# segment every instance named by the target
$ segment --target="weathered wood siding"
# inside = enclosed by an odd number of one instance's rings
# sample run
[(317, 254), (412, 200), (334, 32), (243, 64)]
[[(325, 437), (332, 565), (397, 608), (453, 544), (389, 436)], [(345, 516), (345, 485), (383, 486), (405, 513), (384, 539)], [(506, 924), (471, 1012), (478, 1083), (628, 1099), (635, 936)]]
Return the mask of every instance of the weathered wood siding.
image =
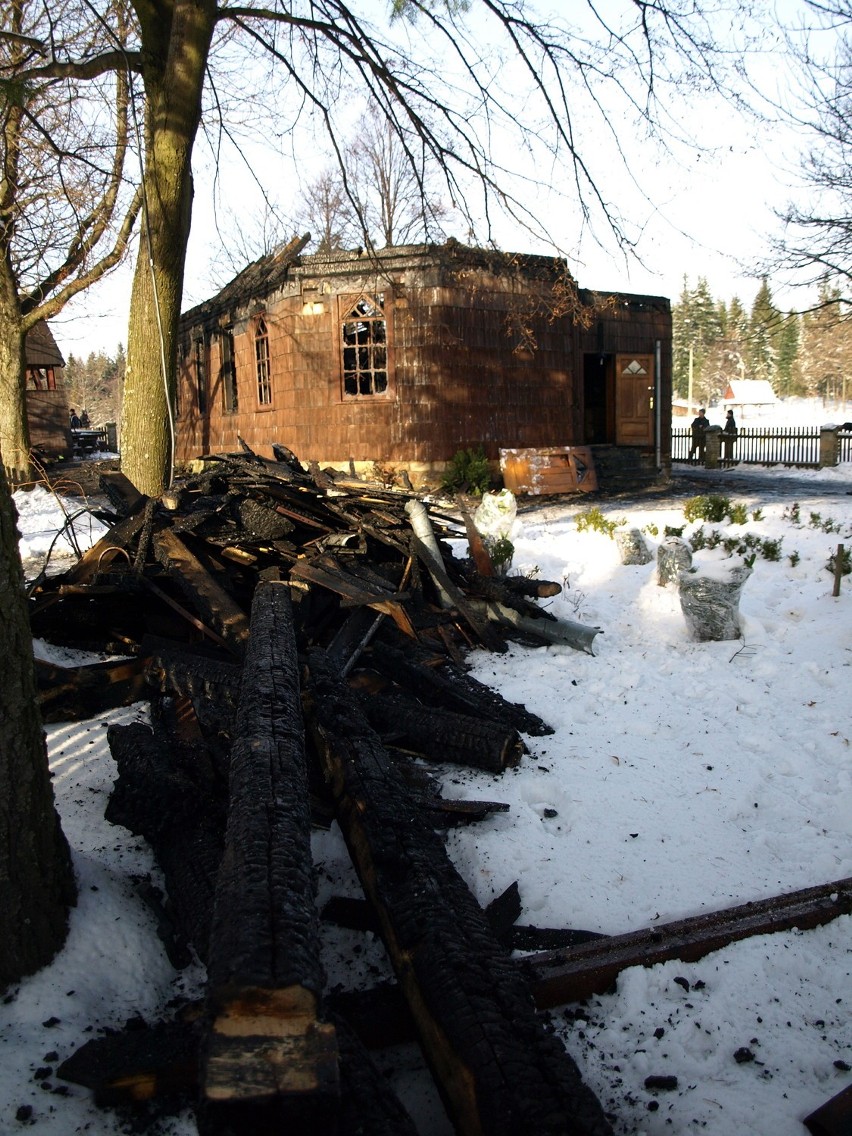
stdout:
[[(239, 449), (239, 437), (264, 456), (275, 442), (288, 446), (302, 459), (344, 465), (349, 461), (431, 466), (449, 461), (459, 449), (481, 445), (495, 461), (501, 448), (582, 445), (582, 352), (587, 341), (597, 345), (600, 335), (595, 324), (587, 331), (575, 327), (569, 316), (552, 317), (556, 261), (543, 257), (504, 259), (420, 246), (378, 253), (379, 263), (347, 252), (334, 258), (306, 257), (293, 264), (268, 295), (246, 295), (235, 301), (233, 286), (183, 318), (183, 359), (179, 375), (178, 460)], [(388, 385), (386, 393), (348, 398), (343, 391), (342, 322), (358, 296), (384, 294), (387, 325)], [(654, 338), (671, 338), (670, 315), (661, 309), (640, 313), (633, 306), (604, 312), (604, 335), (620, 344), (606, 349), (652, 351)], [(267, 406), (258, 404), (254, 331), (261, 316), (268, 330), (272, 402)], [(222, 333), (227, 326), (232, 330), (239, 404), (233, 413), (223, 408)], [(195, 340), (203, 334), (208, 409), (200, 411), (195, 381)]]
[(71, 448), (67, 392), (63, 390), (29, 390), (25, 393), (31, 445), (38, 448), (46, 455), (53, 458), (63, 455), (70, 455)]

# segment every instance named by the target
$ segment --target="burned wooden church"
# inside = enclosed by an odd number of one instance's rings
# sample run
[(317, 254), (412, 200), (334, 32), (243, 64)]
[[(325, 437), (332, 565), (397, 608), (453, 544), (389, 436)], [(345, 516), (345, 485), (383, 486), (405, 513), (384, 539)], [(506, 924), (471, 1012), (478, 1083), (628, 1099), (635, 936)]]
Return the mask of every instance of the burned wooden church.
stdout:
[(215, 296), (182, 315), (179, 349), (177, 417), (177, 460), (239, 449), (240, 439), (266, 457), (277, 442), (303, 459), (342, 468), (405, 469), (414, 483), (440, 471), (458, 450), (481, 446), (496, 465), (501, 450), (592, 446), (598, 465), (625, 468), (646, 479), (667, 471), (670, 463), (671, 313), (667, 298), (578, 291), (562, 260), (542, 256), (505, 254), (449, 243), (303, 256), (304, 237), (251, 264)]

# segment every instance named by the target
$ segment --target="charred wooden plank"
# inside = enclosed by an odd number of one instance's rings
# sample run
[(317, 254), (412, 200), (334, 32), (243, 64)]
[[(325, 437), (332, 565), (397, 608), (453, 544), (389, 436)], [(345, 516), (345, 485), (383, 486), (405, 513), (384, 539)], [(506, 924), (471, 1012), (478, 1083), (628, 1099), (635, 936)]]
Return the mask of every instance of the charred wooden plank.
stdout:
[(522, 908), (518, 883), (515, 881), (485, 907), (485, 914), (498, 941), (503, 942), (520, 916)]
[(553, 729), (523, 706), (508, 701), (459, 667), (441, 658), (431, 658), (424, 653), (405, 651), (383, 641), (375, 644), (369, 653), (369, 665), (415, 694), (423, 702), (479, 717), (484, 717), (512, 726), (520, 732), (536, 736), (552, 734)]
[(433, 797), (421, 800), (420, 805), (429, 822), (436, 827), (448, 828), (459, 825), (480, 822), (498, 812), (507, 812), (511, 808), (507, 803), (478, 800), (458, 800)]
[(197, 1085), (198, 1050), (201, 1034), (198, 1019), (161, 1022), (151, 1026), (138, 1021), (130, 1028), (87, 1041), (57, 1068), (56, 1076), (63, 1080), (89, 1088), (93, 1091), (97, 1103), (103, 1107), (132, 1104), (194, 1092)]
[(110, 823), (122, 825), (147, 840), (164, 875), (175, 922), (202, 960), (206, 960), (216, 878), (223, 848), (225, 816), (220, 803), (175, 762), (173, 750), (157, 741), (149, 726), (136, 723), (124, 726), (109, 726), (107, 734), (109, 746), (118, 767), (118, 777), (104, 815)]
[(353, 606), (367, 606), (373, 610), (390, 616), (403, 633), (416, 639), (416, 633), (402, 604), (407, 598), (405, 593), (394, 593), (389, 586), (383, 591), (349, 575), (338, 565), (331, 563), (331, 557), (325, 556), (316, 560), (299, 559), (290, 569), (291, 578), (316, 584), (342, 597), (345, 604)]
[(462, 504), (460, 509), (464, 523), (468, 542), (469, 550), (477, 571), (481, 577), (494, 578), (495, 572), (491, 556), (480, 533), (475, 524), (469, 510)]
[(139, 492), (126, 475), (119, 471), (105, 471), (100, 474), (99, 481), (100, 488), (116, 511), (123, 517), (130, 516), (140, 510), (145, 505), (145, 496)]
[(249, 635), (249, 623), (245, 614), (232, 598), (209, 574), (198, 559), (174, 533), (168, 530), (162, 530), (154, 534), (152, 543), (157, 560), (177, 583), (184, 595), (203, 618), (228, 644), (236, 653), (241, 654)]
[(140, 657), (116, 662), (104, 662), (75, 667), (63, 667), (39, 659), (35, 660), (38, 688), (38, 697), (43, 722), (86, 719), (111, 708), (124, 706), (147, 697), (148, 693), (144, 671), (146, 660)]
[(803, 1120), (803, 1124), (813, 1136), (848, 1136), (852, 1129), (852, 1084), (837, 1094)]
[(185, 608), (146, 575), (140, 577), (144, 587), (160, 600), (164, 604), (179, 615), (188, 624), (193, 627), (209, 640), (225, 649), (229, 649), (229, 644), (224, 638)]
[(651, 928), (586, 943), (564, 951), (550, 952), (525, 959), (521, 965), (530, 976), (537, 1006), (546, 1008), (609, 990), (622, 970), (635, 965), (649, 966), (673, 959), (695, 961), (729, 944), (751, 936), (797, 928), (801, 930), (819, 926), (852, 911), (852, 876), (838, 881), (681, 920)]
[(168, 641), (149, 637), (142, 644), (149, 657), (145, 673), (149, 683), (161, 692), (190, 698), (200, 723), (206, 729), (231, 734), (236, 716), (243, 667), (223, 657), (214, 658), (198, 649)]
[(511, 727), (456, 712), (424, 706), (411, 697), (401, 693), (386, 692), (365, 698), (362, 703), (368, 719), (380, 736), (397, 746), (435, 762), (448, 762), (499, 773), (518, 764), (526, 748), (517, 731)]
[(378, 1069), (355, 1033), (342, 1018), (334, 1016), (332, 1020), (337, 1034), (340, 1052), (340, 1106), (337, 1131), (339, 1136), (417, 1136), (418, 1130), (411, 1117), (392, 1090), (385, 1075)]
[(536, 605), (523, 594), (522, 590), (509, 585), (509, 578), (486, 577), (477, 573), (465, 573), (463, 577), (464, 584), (475, 596), (510, 608), (533, 621), (541, 619), (555, 622), (555, 617), (545, 609)]
[(608, 1133), (612, 1131), (596, 1098), (583, 1083), (573, 1061), (536, 1018), (530, 996), (511, 961), (493, 937), (484, 914), (451, 863), (441, 842), (410, 802), (401, 779), (374, 733), (319, 651), (309, 656), (308, 712), (312, 733), (338, 806), (338, 818), (365, 891), (377, 911), (385, 944), (457, 1133), (496, 1136), (512, 1133)]
[(261, 582), (256, 589), (230, 769), (230, 801), (225, 847), (218, 879), (208, 962), (208, 1000), (212, 1021), (203, 1064), (202, 1081), (207, 1116), (227, 1124), (237, 1109), (242, 1123), (259, 1124), (265, 1111), (280, 1124), (292, 1113), (304, 1123), (312, 1116), (322, 1122), (337, 1094), (337, 1061), (333, 1027), (319, 1021), (318, 1012), (324, 977), (319, 958), (318, 917), (313, 903), (314, 883), (310, 847), (310, 807), (298, 667), (289, 590), (284, 583)]

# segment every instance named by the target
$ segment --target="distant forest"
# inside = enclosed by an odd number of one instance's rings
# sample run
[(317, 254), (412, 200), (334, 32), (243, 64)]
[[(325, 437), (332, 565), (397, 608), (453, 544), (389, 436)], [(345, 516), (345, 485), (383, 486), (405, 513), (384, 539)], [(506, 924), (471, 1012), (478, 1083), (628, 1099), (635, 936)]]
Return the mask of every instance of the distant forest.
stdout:
[(673, 360), (675, 397), (687, 398), (691, 350), (693, 377), (693, 403), (709, 405), (723, 394), (730, 379), (768, 379), (779, 399), (792, 396), (817, 397), (830, 404), (847, 398), (846, 377), (852, 365), (852, 325), (849, 307), (840, 300), (840, 292), (824, 285), (812, 310), (802, 313), (784, 312), (776, 308), (768, 279), (762, 281), (749, 311), (737, 297), (727, 303), (713, 298), (707, 280), (700, 277), (693, 288), (685, 278), (681, 295), (673, 307)]
[(71, 354), (67, 358), (64, 373), (64, 383), (69, 395), (69, 405), (80, 413), (85, 409), (93, 426), (101, 426), (108, 422), (119, 422), (126, 363), (126, 358), (123, 345), (119, 344), (115, 355), (111, 356), (103, 352), (91, 353), (86, 360)]

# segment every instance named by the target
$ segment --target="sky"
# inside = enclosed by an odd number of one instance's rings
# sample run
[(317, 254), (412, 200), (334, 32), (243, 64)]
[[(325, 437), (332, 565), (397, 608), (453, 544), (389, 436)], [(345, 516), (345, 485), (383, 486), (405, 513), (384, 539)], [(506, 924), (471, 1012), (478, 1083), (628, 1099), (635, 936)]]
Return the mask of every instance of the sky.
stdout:
[[(852, 876), (852, 719), (849, 707), (852, 576), (844, 577), (836, 598), (826, 563), (839, 542), (852, 543), (852, 465), (772, 481), (781, 471), (735, 469), (729, 496), (748, 510), (746, 523), (713, 525), (725, 537), (780, 541), (780, 560), (757, 557), (739, 600), (740, 635), (732, 640), (698, 641), (682, 609), (676, 585), (659, 585), (655, 557), (668, 524), (689, 540), (701, 522), (686, 522), (684, 504), (702, 482), (675, 482), (667, 498), (627, 503), (595, 499), (607, 519), (640, 529), (653, 559), (644, 565), (623, 564), (615, 540), (576, 523), (590, 503), (581, 497), (522, 501), (511, 531), (514, 571), (561, 583), (562, 594), (546, 602), (554, 615), (598, 628), (593, 655), (562, 647), (470, 654), (474, 675), (548, 721), (555, 733), (526, 740), (528, 751), (516, 768), (497, 776), (453, 766), (433, 767), (448, 797), (504, 801), (510, 810), (448, 834), (448, 853), (483, 905), (519, 881), (523, 924), (620, 933)], [(552, 1012), (554, 1029), (615, 1121), (616, 1136), (711, 1132), (716, 1136), (803, 1136), (802, 1119), (852, 1083), (852, 915), (817, 929), (750, 938), (692, 963), (672, 962), (622, 973), (615, 992)], [(155, 869), (146, 843), (102, 819), (116, 770), (105, 739), (108, 722), (146, 720), (146, 703), (87, 721), (51, 724), (46, 731), (58, 807), (72, 850), (81, 894), (66, 946), (51, 965), (13, 988), (0, 1003), (0, 1132), (52, 1136), (119, 1136), (123, 1119), (95, 1108), (87, 1090), (58, 1082), (55, 1067), (89, 1038), (136, 1015), (155, 1022), (171, 1000), (197, 997), (204, 981), (199, 966), (176, 972), (168, 963), (135, 882)], [(380, 941), (372, 935), (327, 928), (322, 949), (329, 985), (371, 983), (389, 972)], [(449, 1136), (451, 1130), (412, 1046), (385, 1052), (381, 1061), (424, 1136)], [(40, 488), (16, 495), (27, 575), (36, 573), (61, 521), (55, 499)], [(359, 894), (339, 829), (313, 836), (320, 905), (332, 894)], [(743, 561), (718, 549), (694, 552), (696, 574), (719, 579)], [(158, 1130), (158, 1136), (197, 1136), (193, 1118), (183, 1113)], [(71, 664), (78, 656), (40, 640), (38, 653)], [(647, 1076), (676, 1077), (676, 1088), (666, 1092), (645, 1088)], [(99, 522), (80, 519), (78, 533), (84, 545), (98, 538)]]
[[(636, 257), (624, 257), (600, 223), (590, 227), (570, 204), (570, 173), (565, 165), (549, 166), (541, 151), (526, 156), (508, 128), (494, 132), (494, 159), (510, 166), (520, 154), (519, 169), (536, 166), (536, 175), (553, 187), (553, 194), (527, 186), (520, 192), (546, 222), (581, 286), (679, 297), (684, 281), (707, 277), (714, 297), (729, 300), (736, 294), (748, 307), (758, 288), (760, 268), (768, 252), (767, 238), (778, 231), (777, 213), (798, 193), (796, 166), (803, 137), (782, 121), (749, 119), (709, 92), (679, 95), (668, 102), (670, 138), (677, 131), (697, 145), (676, 141), (667, 154), (641, 135), (639, 126), (616, 108), (611, 118), (618, 124), (618, 144), (627, 152), (628, 170), (620, 166), (611, 140), (590, 115), (579, 114), (574, 125), (605, 198), (623, 213), (637, 242)], [(270, 186), (280, 211), (291, 216), (303, 182), (318, 173), (328, 159), (307, 134), (298, 136), (296, 166), (283, 138), (279, 148), (251, 143), (252, 174), (233, 154), (215, 169), (202, 136), (195, 145), (196, 194), (185, 281), (184, 309), (210, 297), (233, 273), (223, 272), (219, 231), (237, 217), (248, 232), (262, 228), (263, 206), (253, 174)], [(126, 344), (131, 272), (129, 264), (70, 306), (52, 324), (62, 352), (87, 355), (92, 349), (113, 352), (119, 341)], [(771, 115), (766, 97), (793, 106), (792, 84), (777, 34), (764, 49), (748, 57), (748, 67), (762, 95), (755, 102)], [(495, 235), (503, 249), (526, 252), (551, 252), (551, 248), (520, 230), (516, 224), (497, 220)], [(781, 307), (805, 307), (810, 295), (780, 287), (775, 296)], [(803, 8), (799, 0), (785, 0), (777, 5), (785, 22), (794, 21)], [(479, 9), (475, 5), (468, 19), (475, 22)]]

